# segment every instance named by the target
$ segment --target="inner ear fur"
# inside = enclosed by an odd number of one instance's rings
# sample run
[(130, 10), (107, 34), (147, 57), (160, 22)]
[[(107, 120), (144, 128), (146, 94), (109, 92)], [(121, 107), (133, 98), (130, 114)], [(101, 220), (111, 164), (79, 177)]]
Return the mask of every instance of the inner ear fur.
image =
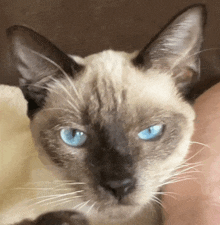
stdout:
[(185, 9), (173, 18), (150, 42), (145, 48), (141, 50), (137, 56), (133, 60), (134, 65), (140, 68), (144, 69), (153, 68), (161, 70), (170, 74), (174, 80), (176, 85), (180, 92), (185, 93), (192, 83), (196, 82), (199, 78), (200, 65), (199, 54), (202, 45), (203, 39), (203, 32), (206, 19), (206, 10), (205, 6), (201, 4), (197, 4), (189, 7)]
[(56, 79), (62, 78), (66, 76), (74, 78), (75, 74), (79, 72), (83, 67), (77, 63), (53, 44), (47, 39), (41, 35), (29, 28), (22, 26), (15, 25), (9, 28), (6, 31), (9, 42), (10, 53), (12, 64), (15, 68), (20, 74), (21, 78), (19, 79), (20, 87), (25, 97), (28, 102), (28, 115), (31, 119), (35, 113), (43, 107), (47, 93), (47, 88), (49, 83)]

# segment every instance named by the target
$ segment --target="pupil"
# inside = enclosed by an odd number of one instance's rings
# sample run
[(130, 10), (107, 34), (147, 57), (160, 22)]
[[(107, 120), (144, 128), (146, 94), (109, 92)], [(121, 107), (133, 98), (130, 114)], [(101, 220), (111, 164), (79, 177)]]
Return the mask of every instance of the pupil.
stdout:
[(75, 136), (77, 131), (76, 130), (72, 130), (72, 136), (74, 137)]

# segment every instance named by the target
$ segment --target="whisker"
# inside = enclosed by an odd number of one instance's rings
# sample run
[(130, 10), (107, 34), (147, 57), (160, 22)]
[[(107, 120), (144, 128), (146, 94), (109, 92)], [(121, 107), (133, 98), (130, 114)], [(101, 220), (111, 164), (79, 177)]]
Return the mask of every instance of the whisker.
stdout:
[[(47, 86), (44, 86), (36, 83), (33, 83), (29, 84), (29, 86), (36, 87), (42, 89), (44, 89), (50, 92), (54, 92), (54, 90)], [(52, 76), (53, 75), (49, 76), (46, 78), (52, 77)]]
[[(59, 202), (59, 204), (63, 204), (73, 201), (73, 199), (80, 198), (83, 196), (75, 196), (74, 198), (70, 198), (66, 200), (64, 200), (61, 202)], [(55, 207), (57, 204), (54, 204)]]
[(51, 202), (45, 203), (40, 205), (42, 206), (54, 204), (54, 206), (59, 205), (56, 203), (63, 204), (63, 201), (65, 203), (77, 198), (81, 198), (83, 196), (76, 196), (69, 198), (65, 198)]
[(76, 110), (76, 113), (77, 111), (80, 115), (80, 112), (78, 108), (75, 108), (77, 107), (73, 105), (73, 103), (68, 100), (67, 99), (67, 104), (68, 102), (70, 106)]
[[(66, 92), (73, 101), (75, 104), (75, 100), (74, 100), (72, 95), (70, 95), (70, 94), (63, 84), (57, 80), (55, 79), (51, 76), (50, 80), (51, 79), (52, 80)], [(59, 93), (58, 93), (52, 88), (40, 85), (34, 84), (29, 84), (32, 86), (48, 90), (51, 94), (53, 92), (58, 94), (59, 96), (64, 98), (66, 100), (65, 96), (59, 95)], [(69, 101), (67, 101), (72, 108), (78, 113), (80, 113), (79, 109)], [(69, 111), (67, 112), (74, 113), (70, 111)], [(46, 110), (48, 109), (43, 109)], [(67, 111), (66, 109), (65, 111)], [(64, 109), (63, 110), (64, 112)]]
[(85, 203), (83, 202), (81, 203), (80, 203), (77, 205), (72, 208), (74, 209), (76, 209)]
[(64, 90), (65, 93), (74, 101), (72, 102), (68, 101), (67, 101), (70, 105), (70, 106), (74, 108), (74, 110), (75, 110), (79, 113), (80, 113), (79, 109), (74, 105), (73, 106), (73, 102), (75, 103), (75, 101), (73, 97), (69, 92), (65, 86), (59, 81), (55, 80), (57, 79), (51, 78), (51, 80), (52, 80), (59, 86), (60, 86), (62, 90)]
[(72, 184), (76, 185), (80, 184), (78, 185), (85, 185), (87, 183), (83, 182), (66, 182), (66, 184), (71, 184), (72, 186)]
[[(200, 153), (205, 149), (203, 148), (207, 146), (205, 146), (202, 148), (193, 155), (192, 156), (188, 158), (184, 161), (183, 162), (182, 164), (184, 164), (189, 161)], [(196, 144), (197, 144), (197, 143), (196, 142)]]
[(33, 198), (28, 200), (29, 202), (34, 200), (41, 199), (46, 199), (44, 198), (48, 199), (51, 199), (53, 197), (57, 197), (58, 198), (64, 196), (64, 194), (54, 194), (50, 195), (46, 195)]
[(43, 55), (31, 49), (27, 49), (29, 48), (26, 49), (30, 51), (34, 54), (35, 54), (49, 62), (62, 72), (63, 76), (64, 74), (65, 76), (69, 82), (73, 89), (75, 93), (79, 100), (83, 100), (81, 99), (80, 98), (76, 88), (73, 83), (69, 77), (69, 75), (56, 63), (50, 59)]
[[(18, 188), (14, 188), (12, 189), (21, 190), (54, 190), (54, 188), (28, 188), (24, 187), (20, 187)], [(64, 189), (59, 189), (62, 190)], [(67, 190), (68, 190), (68, 189), (67, 188)]]
[(157, 203), (158, 204), (163, 208), (165, 208), (162, 203), (160, 199), (158, 197), (154, 196), (152, 196), (152, 201)]
[(220, 48), (210, 48), (208, 49), (204, 49), (197, 52), (188, 56), (186, 59), (187, 59), (194, 56), (204, 52), (216, 50), (220, 50)]
[(25, 186), (28, 185), (46, 185), (44, 186), (49, 185), (61, 185), (59, 186), (65, 185), (69, 185), (67, 184), (74, 185), (78, 185), (76, 184), (82, 185), (87, 183), (81, 182), (72, 182), (72, 180), (55, 180), (53, 181), (39, 181), (31, 182), (27, 182)]
[(83, 205), (78, 208), (79, 210), (88, 204), (91, 200), (92, 199), (89, 200), (83, 204)]
[(190, 141), (190, 143), (194, 144), (198, 144), (208, 148), (210, 149), (212, 148), (208, 145), (200, 142), (192, 141)]
[(176, 171), (173, 172), (172, 175), (176, 175), (190, 173), (202, 172), (201, 171), (197, 169), (195, 169), (203, 165), (202, 163), (196, 163), (195, 165), (191, 165), (187, 164), (189, 165), (183, 165), (185, 164), (178, 166), (180, 167), (177, 167)]
[[(188, 52), (185, 52), (183, 55), (182, 53), (182, 59), (181, 58), (181, 57), (177, 57), (179, 58), (174, 62), (172, 67), (171, 68), (168, 72), (168, 73), (172, 73), (174, 67), (175, 69), (176, 65), (181, 61), (179, 60), (185, 59), (183, 60), (186, 60), (194, 56), (204, 52), (216, 50), (220, 50), (220, 48), (211, 48), (207, 49), (201, 50), (197, 52), (190, 55), (188, 55)], [(198, 73), (200, 76), (201, 71), (200, 66), (201, 62), (200, 64), (200, 58), (199, 61), (199, 69)]]
[(76, 185), (84, 185), (87, 183), (79, 182), (70, 182), (68, 183), (66, 182), (62, 184), (59, 184), (55, 187), (58, 187), (66, 185), (71, 185), (69, 186)]
[[(63, 197), (63, 196), (74, 195), (78, 193), (84, 192), (83, 191), (82, 189), (81, 191), (77, 191), (70, 193), (60, 194), (53, 196), (55, 197), (50, 197), (43, 200), (37, 202), (31, 205), (30, 207), (43, 203), (47, 201)], [(45, 196), (43, 197), (47, 197), (49, 196)]]
[(182, 182), (188, 180), (197, 180), (191, 177), (187, 177), (189, 178), (179, 179), (174, 180), (174, 179), (164, 183), (159, 187), (166, 185), (174, 183)]
[(97, 202), (94, 202), (87, 212), (85, 213), (88, 214), (89, 214), (89, 213), (95, 205)]
[(174, 198), (175, 199), (177, 198), (171, 195), (179, 195), (177, 193), (173, 192), (153, 192), (154, 195), (158, 195), (157, 194), (164, 196), (162, 195), (167, 196)]

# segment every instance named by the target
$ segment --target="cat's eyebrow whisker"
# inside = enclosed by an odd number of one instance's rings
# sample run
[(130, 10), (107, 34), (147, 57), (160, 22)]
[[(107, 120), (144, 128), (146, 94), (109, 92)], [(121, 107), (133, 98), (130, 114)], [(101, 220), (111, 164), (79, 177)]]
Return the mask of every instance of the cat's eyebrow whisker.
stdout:
[(32, 83), (28, 85), (31, 86), (36, 87), (41, 89), (45, 89), (50, 92), (54, 92), (54, 90), (47, 86), (40, 85), (36, 83)]
[(80, 113), (79, 109), (74, 106), (73, 103), (68, 100), (67, 101), (72, 108), (74, 108), (74, 110), (76, 110), (80, 115)]
[[(64, 86), (58, 81), (52, 77), (51, 76), (51, 80), (52, 80), (62, 88), (70, 97), (73, 101), (75, 104), (75, 100), (73, 98)], [(56, 93), (53, 88), (48, 87), (35, 84), (29, 84), (32, 86), (48, 90), (50, 93), (54, 92)], [(72, 102), (68, 101), (68, 102), (73, 109), (78, 113), (80, 113), (79, 109), (74, 105), (73, 106)], [(59, 109), (59, 108), (50, 108), (53, 109)], [(72, 114), (74, 112), (68, 111)], [(64, 98), (62, 95), (58, 95), (60, 96)], [(63, 111), (66, 111), (64, 108)], [(60, 110), (61, 109), (63, 108), (60, 108)], [(46, 110), (48, 109), (43, 109)]]
[[(69, 92), (65, 86), (59, 81), (55, 79), (53, 77), (50, 79), (54, 81), (56, 85), (60, 86), (60, 87), (70, 98), (71, 99), (72, 99), (74, 103), (76, 103), (75, 99), (73, 97)], [(71, 103), (69, 103), (71, 107), (72, 106), (75, 110), (77, 110), (78, 113), (79, 111), (79, 109)], [(79, 108), (79, 105), (78, 106)]]

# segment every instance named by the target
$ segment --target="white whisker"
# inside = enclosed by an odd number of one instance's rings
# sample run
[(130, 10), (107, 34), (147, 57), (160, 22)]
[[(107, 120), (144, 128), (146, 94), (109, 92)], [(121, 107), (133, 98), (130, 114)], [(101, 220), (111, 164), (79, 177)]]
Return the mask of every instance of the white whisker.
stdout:
[(189, 55), (186, 59), (187, 59), (194, 56), (204, 52), (216, 50), (220, 50), (220, 48), (211, 48), (207, 49), (201, 50), (193, 54)]
[(62, 73), (67, 79), (72, 87), (72, 88), (74, 91), (79, 100), (83, 100), (81, 99), (80, 98), (76, 88), (73, 83), (69, 77), (69, 75), (56, 63), (47, 57), (43, 55), (42, 54), (35, 51), (31, 49), (27, 48), (25, 48), (29, 51), (30, 51), (35, 54), (44, 59), (53, 65), (62, 72)]
[(154, 195), (158, 195), (157, 194), (164, 196), (162, 195), (171, 197), (175, 199), (177, 198), (171, 195), (179, 195), (177, 193), (173, 192), (161, 192), (157, 191), (159, 192), (153, 192)]
[(88, 204), (91, 200), (92, 199), (89, 200), (83, 204), (83, 205), (78, 208), (79, 210)]
[(188, 180), (192, 180), (190, 181), (195, 180), (196, 180), (196, 179), (192, 177), (187, 177), (189, 178), (178, 179), (174, 180), (176, 179), (173, 179), (169, 181), (165, 182), (160, 186), (162, 186), (174, 183), (182, 182)]
[(65, 86), (59, 81), (53, 78), (50, 79), (53, 80), (56, 84), (56, 85), (60, 86), (61, 89), (69, 96), (72, 101), (73, 102), (68, 101), (68, 103), (71, 104), (69, 105), (75, 109), (73, 110), (75, 110), (79, 113), (80, 112), (78, 108), (74, 105), (72, 104), (75, 103), (76, 103), (73, 97), (69, 92)]
[(74, 209), (76, 209), (85, 203), (83, 202), (81, 203), (80, 203), (77, 205), (72, 208)]
[(83, 192), (83, 190), (79, 191), (77, 191), (70, 193), (61, 194), (55, 195), (51, 195), (51, 197), (45, 196), (41, 196), (38, 198), (45, 197), (49, 197), (45, 199), (37, 202), (31, 205), (30, 207), (43, 203), (47, 201), (48, 201), (59, 198), (66, 196), (68, 196), (75, 195), (75, 194)]
[(163, 208), (164, 208), (164, 207), (161, 201), (158, 197), (154, 196), (152, 196), (152, 201), (157, 203), (158, 204)]
[(64, 198), (54, 201), (42, 204), (40, 205), (42, 206), (54, 204), (54, 206), (58, 204), (56, 203), (63, 204), (63, 201), (65, 203), (77, 198), (81, 198), (83, 196), (75, 196), (73, 197), (69, 198), (71, 197), (65, 198)]
[(191, 141), (189, 142), (193, 144), (198, 144), (208, 148), (211, 149), (209, 145), (199, 142)]
[(87, 183), (79, 182), (70, 182), (68, 183), (66, 182), (62, 184), (59, 184), (55, 187), (58, 187), (66, 185), (71, 185), (69, 186), (76, 185), (84, 185)]
[(95, 205), (97, 202), (94, 202), (87, 212), (85, 213), (88, 214), (89, 214), (89, 213)]

